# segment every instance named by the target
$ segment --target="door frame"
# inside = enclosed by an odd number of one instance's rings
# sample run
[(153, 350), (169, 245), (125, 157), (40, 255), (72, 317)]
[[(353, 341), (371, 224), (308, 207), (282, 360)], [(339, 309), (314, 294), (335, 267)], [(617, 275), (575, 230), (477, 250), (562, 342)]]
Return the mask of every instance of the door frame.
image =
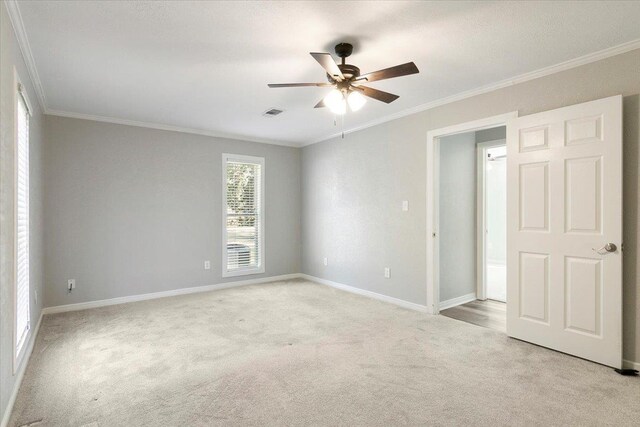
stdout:
[(432, 314), (439, 314), (439, 247), (438, 243), (439, 217), (439, 172), (440, 168), (439, 147), (439, 139), (446, 136), (502, 126), (506, 126), (510, 119), (518, 117), (518, 111), (507, 113), (445, 127), (428, 131), (426, 145), (427, 156), (426, 169), (426, 198), (427, 202), (426, 213), (427, 268), (426, 281), (427, 311)]
[(476, 276), (477, 283), (476, 292), (476, 298), (480, 300), (486, 300), (486, 233), (487, 226), (486, 207), (486, 153), (488, 149), (502, 146), (506, 146), (506, 136), (505, 139), (482, 142), (477, 144), (477, 163), (476, 167), (477, 175), (476, 181), (477, 185), (476, 196), (476, 203), (477, 207), (476, 216)]

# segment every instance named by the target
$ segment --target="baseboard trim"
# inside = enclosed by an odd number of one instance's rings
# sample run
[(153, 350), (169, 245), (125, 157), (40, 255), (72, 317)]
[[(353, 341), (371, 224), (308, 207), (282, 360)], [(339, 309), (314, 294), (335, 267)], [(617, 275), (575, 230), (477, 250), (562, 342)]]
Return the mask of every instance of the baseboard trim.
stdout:
[(385, 295), (376, 293), (340, 283), (305, 274), (297, 273), (267, 277), (263, 278), (228, 282), (218, 284), (187, 288), (144, 294), (71, 304), (47, 307), (42, 310), (42, 315), (84, 310), (94, 308), (174, 296), (218, 290), (249, 285), (301, 278), (348, 292), (368, 297), (403, 307), (409, 309), (422, 312), (427, 312), (427, 307), (422, 305)]
[(640, 363), (625, 359), (624, 361), (623, 359), (623, 366), (621, 366), (625, 369), (634, 369), (638, 371), (640, 371)]
[(464, 295), (440, 302), (438, 306), (438, 310), (444, 310), (450, 308), (467, 303), (473, 301), (477, 299), (475, 292)]
[(4, 414), (0, 423), (0, 427), (7, 427), (9, 422), (16, 399), (27, 367), (37, 338), (44, 314), (42, 310), (41, 311), (36, 327), (31, 336), (26, 351), (26, 353), (18, 370), (16, 373), (16, 377), (11, 395), (8, 402)]
[(305, 274), (300, 274), (299, 277), (307, 280), (332, 287), (341, 290), (355, 294), (371, 298), (396, 305), (405, 308), (421, 312), (427, 312), (427, 308), (426, 306), (414, 303), (408, 301), (362, 289), (348, 285), (309, 275)]
[(253, 279), (227, 282), (217, 284), (186, 288), (177, 289), (166, 291), (150, 293), (100, 300), (71, 304), (47, 307), (42, 310), (43, 315), (82, 310), (101, 307), (128, 303), (174, 296), (205, 292), (230, 288), (292, 279), (299, 278), (299, 273), (290, 274)]

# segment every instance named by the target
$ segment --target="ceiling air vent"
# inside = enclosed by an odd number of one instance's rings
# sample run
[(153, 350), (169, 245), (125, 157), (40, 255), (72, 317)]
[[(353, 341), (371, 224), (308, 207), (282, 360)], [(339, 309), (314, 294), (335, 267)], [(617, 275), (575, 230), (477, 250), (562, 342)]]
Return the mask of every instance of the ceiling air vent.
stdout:
[(282, 113), (284, 111), (274, 108), (264, 111), (262, 115), (266, 117), (271, 117), (276, 116)]

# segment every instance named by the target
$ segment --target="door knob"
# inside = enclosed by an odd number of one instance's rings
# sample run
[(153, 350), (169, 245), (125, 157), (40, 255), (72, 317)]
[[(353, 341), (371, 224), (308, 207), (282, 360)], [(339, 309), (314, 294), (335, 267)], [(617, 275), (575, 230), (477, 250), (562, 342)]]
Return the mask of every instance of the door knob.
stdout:
[(613, 243), (608, 243), (598, 249), (592, 248), (593, 250), (599, 254), (612, 253), (617, 251), (617, 245)]

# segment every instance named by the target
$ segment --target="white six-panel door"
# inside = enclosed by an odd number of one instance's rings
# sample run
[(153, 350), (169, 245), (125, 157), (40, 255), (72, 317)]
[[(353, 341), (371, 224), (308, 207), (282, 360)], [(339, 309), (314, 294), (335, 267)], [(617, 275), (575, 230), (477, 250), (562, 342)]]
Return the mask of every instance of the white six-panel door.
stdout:
[[(507, 146), (507, 271), (507, 332), (510, 336), (614, 367), (621, 368), (622, 358), (622, 96), (617, 96), (513, 119), (508, 123)], [(614, 247), (604, 248), (607, 243), (614, 243)]]

